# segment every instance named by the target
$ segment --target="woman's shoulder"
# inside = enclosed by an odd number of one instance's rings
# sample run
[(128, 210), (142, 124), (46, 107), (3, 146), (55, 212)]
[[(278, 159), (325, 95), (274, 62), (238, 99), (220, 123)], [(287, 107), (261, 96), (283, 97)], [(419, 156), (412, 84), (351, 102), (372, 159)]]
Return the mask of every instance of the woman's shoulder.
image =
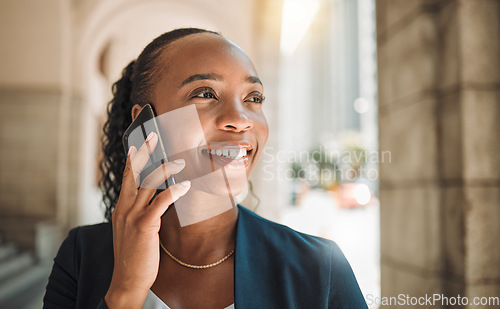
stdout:
[(104, 222), (95, 224), (87, 225), (81, 225), (74, 228), (71, 230), (76, 230), (80, 235), (80, 237), (92, 237), (97, 235), (112, 234), (112, 226), (111, 222)]
[(288, 251), (295, 251), (303, 253), (306, 251), (323, 255), (331, 255), (333, 251), (340, 251), (340, 250), (336, 243), (331, 240), (297, 231), (285, 225), (269, 220), (242, 206), (239, 206), (242, 222), (241, 226), (250, 231), (251, 237), (256, 241), (263, 241), (264, 243), (273, 244), (278, 248)]
[[(322, 308), (329, 305), (333, 308), (367, 308), (350, 265), (341, 250), (334, 241), (320, 237), (298, 232), (287, 226), (266, 219), (243, 207), (240, 207), (240, 215), (238, 220), (237, 243), (236, 247), (239, 252), (237, 259), (241, 271), (245, 278), (245, 282), (239, 283), (247, 288), (258, 286), (263, 293), (271, 293), (273, 301), (281, 307)], [(277, 278), (288, 278), (286, 282), (280, 282)], [(288, 291), (302, 291), (298, 293), (289, 294)], [(245, 299), (245, 302), (253, 303), (253, 299)], [(254, 307), (272, 307), (259, 305)], [(258, 271), (247, 271), (249, 269)]]
[(112, 240), (112, 226), (110, 222), (104, 222), (96, 224), (88, 225), (83, 225), (77, 226), (71, 229), (68, 233), (66, 240), (72, 241), (80, 245), (85, 245), (90, 242), (94, 247), (96, 243), (104, 242), (108, 242)]
[(63, 259), (77, 259), (77, 261), (92, 259), (99, 259), (101, 255), (107, 258), (112, 251), (112, 228), (111, 223), (102, 223), (90, 225), (82, 225), (70, 229), (66, 237), (60, 246), (59, 251), (56, 257), (56, 261)]

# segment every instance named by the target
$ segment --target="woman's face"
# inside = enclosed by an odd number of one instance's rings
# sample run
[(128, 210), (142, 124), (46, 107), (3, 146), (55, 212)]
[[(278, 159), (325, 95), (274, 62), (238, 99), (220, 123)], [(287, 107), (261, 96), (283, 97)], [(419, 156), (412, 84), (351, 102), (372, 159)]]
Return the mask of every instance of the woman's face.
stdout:
[(197, 177), (203, 181), (193, 182), (193, 186), (204, 191), (220, 195), (227, 194), (230, 186), (230, 194), (234, 196), (242, 192), (246, 185), (250, 173), (257, 163), (268, 137), (268, 126), (262, 109), (263, 87), (249, 58), (240, 48), (224, 38), (210, 33), (188, 35), (171, 43), (160, 58), (161, 66), (165, 68), (153, 90), (152, 101), (161, 124), (162, 115), (175, 115), (174, 118), (165, 117), (168, 127), (165, 132), (168, 136), (166, 144), (167, 152), (171, 154), (171, 160), (182, 156), (186, 161), (186, 168), (175, 177), (178, 182), (187, 179), (192, 180)]

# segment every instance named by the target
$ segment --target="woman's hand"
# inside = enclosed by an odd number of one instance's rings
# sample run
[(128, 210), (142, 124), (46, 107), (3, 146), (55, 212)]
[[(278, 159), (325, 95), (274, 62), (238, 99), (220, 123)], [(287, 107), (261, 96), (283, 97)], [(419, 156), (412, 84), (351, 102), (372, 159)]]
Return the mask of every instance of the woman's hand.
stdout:
[(157, 277), (160, 257), (159, 234), (161, 223), (161, 217), (171, 204), (188, 191), (190, 187), (190, 182), (186, 181), (172, 186), (157, 195), (151, 204), (148, 203), (154, 195), (158, 186), (173, 174), (180, 172), (186, 164), (183, 159), (164, 163), (148, 175), (139, 186), (140, 173), (148, 161), (150, 156), (158, 141), (158, 136), (152, 132), (138, 151), (134, 146), (130, 148), (125, 167), (120, 195), (112, 216), (114, 256), (114, 267), (112, 279), (109, 289), (105, 297), (105, 303), (110, 308), (142, 308), (148, 292)]

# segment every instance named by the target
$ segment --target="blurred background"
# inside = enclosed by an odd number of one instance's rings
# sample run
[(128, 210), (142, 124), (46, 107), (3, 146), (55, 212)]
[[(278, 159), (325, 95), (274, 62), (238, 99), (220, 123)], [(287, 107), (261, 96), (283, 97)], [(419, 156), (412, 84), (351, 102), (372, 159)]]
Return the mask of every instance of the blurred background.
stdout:
[[(270, 137), (258, 167), (251, 177), (254, 195), (248, 194), (241, 204), (265, 217), (304, 232), (336, 240), (350, 262), (370, 308), (378, 308), (377, 296), (394, 297), (401, 293), (416, 297), (432, 294), (475, 297), (500, 296), (500, 121), (500, 0), (182, 0), (0, 0), (0, 308), (40, 308), (52, 261), (68, 230), (73, 226), (103, 222), (103, 209), (98, 183), (101, 133), (112, 85), (123, 69), (155, 36), (179, 27), (199, 27), (218, 31), (244, 49), (254, 62), (265, 87), (264, 109), (270, 128)], [(484, 306), (438, 305), (432, 308), (488, 308)]]

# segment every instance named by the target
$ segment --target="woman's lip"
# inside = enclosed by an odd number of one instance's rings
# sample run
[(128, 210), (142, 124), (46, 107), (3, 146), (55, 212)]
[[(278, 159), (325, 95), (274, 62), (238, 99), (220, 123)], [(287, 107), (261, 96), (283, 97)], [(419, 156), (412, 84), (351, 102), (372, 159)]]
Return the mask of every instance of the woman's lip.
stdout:
[(254, 148), (253, 147), (250, 143), (241, 141), (227, 141), (223, 142), (208, 142), (205, 148), (206, 149), (212, 150), (225, 149), (247, 149), (245, 150), (250, 151)]
[(223, 166), (227, 166), (230, 168), (234, 169), (243, 168), (247, 168), (249, 164), (249, 158), (248, 154), (240, 159), (236, 159), (224, 157), (208, 153), (209, 152), (202, 151), (202, 154), (206, 157), (213, 161), (213, 162)]

